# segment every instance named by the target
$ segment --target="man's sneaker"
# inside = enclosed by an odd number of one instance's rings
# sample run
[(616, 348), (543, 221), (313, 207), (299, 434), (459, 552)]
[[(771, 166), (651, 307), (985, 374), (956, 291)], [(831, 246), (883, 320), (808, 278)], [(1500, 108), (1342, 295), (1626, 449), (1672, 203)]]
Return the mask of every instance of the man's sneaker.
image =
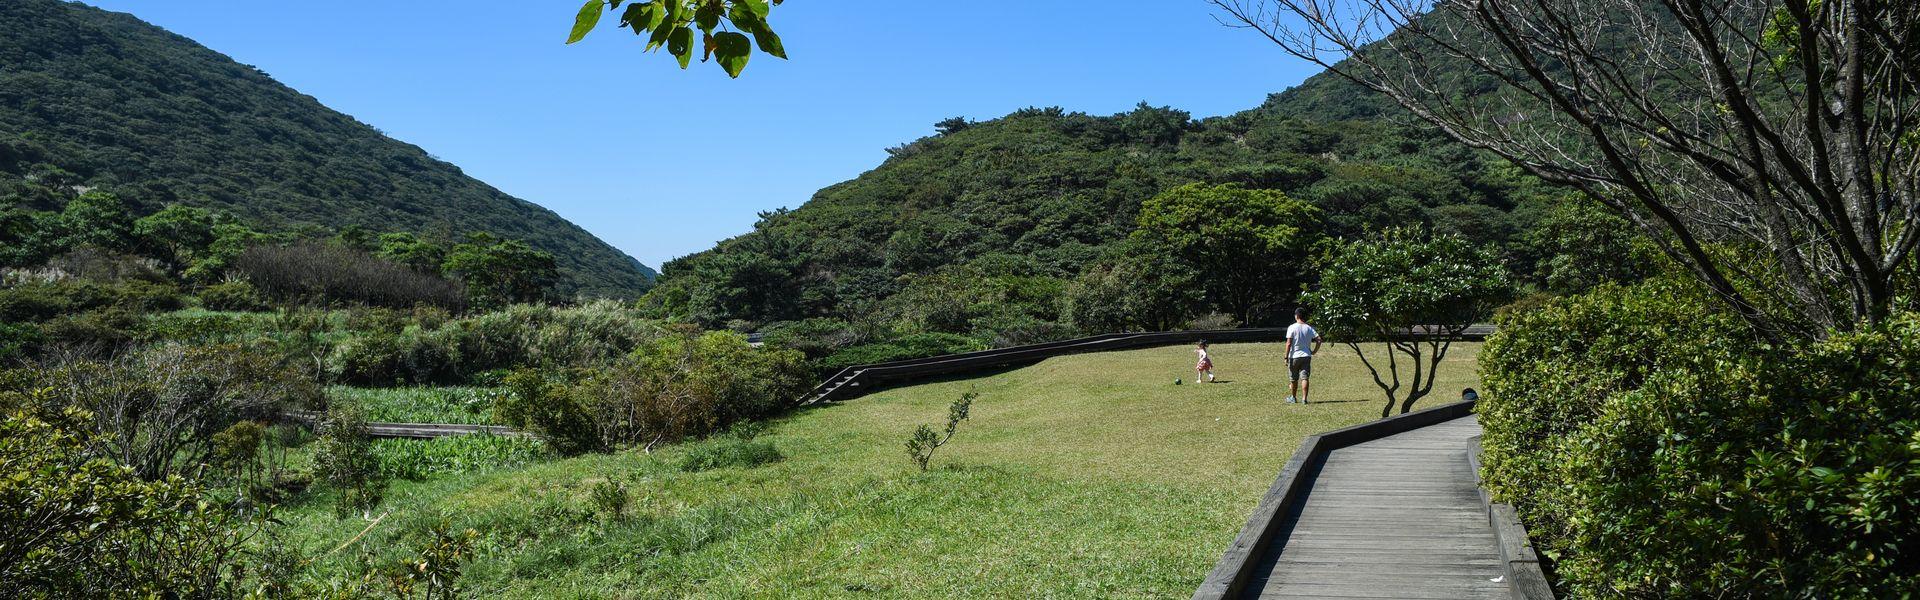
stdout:
[(1286, 403), (1295, 403), (1296, 401), (1295, 397), (1293, 396), (1288, 396), (1286, 399)]

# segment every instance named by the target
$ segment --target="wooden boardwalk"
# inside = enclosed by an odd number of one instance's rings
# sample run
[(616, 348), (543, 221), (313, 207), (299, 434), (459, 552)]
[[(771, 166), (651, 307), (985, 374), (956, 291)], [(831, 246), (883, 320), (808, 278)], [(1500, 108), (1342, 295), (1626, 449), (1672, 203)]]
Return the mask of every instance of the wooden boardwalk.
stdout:
[(1481, 430), (1474, 416), (1468, 416), (1329, 451), (1308, 484), (1307, 491), (1296, 509), (1283, 514), (1272, 542), (1261, 554), (1242, 593), (1244, 597), (1305, 598), (1506, 598), (1512, 593), (1504, 577), (1502, 554), (1467, 458), (1467, 450)]

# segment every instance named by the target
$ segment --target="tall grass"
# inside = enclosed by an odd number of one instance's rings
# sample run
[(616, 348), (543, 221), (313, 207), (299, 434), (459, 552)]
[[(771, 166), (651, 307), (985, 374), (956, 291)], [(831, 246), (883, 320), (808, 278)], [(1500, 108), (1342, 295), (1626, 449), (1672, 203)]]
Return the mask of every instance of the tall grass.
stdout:
[(543, 443), (530, 437), (493, 435), (483, 433), (426, 440), (398, 439), (374, 440), (373, 449), (383, 474), (392, 479), (420, 480), (438, 476), (480, 472), (529, 464), (548, 458), (550, 454)]
[(496, 425), (492, 410), (495, 400), (507, 393), (504, 388), (480, 387), (437, 387), (363, 388), (344, 386), (333, 386), (326, 389), (330, 402), (356, 404), (363, 410), (370, 421), (393, 422)]

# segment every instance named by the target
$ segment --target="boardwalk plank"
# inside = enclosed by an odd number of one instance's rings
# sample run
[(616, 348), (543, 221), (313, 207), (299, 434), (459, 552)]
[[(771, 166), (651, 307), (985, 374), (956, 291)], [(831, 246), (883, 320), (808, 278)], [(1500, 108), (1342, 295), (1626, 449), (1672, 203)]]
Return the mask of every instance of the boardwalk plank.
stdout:
[(1476, 420), (1470, 416), (1331, 451), (1318, 467), (1304, 501), (1284, 521), (1285, 536), (1276, 536), (1265, 555), (1267, 561), (1247, 590), (1248, 597), (1297, 598), (1503, 598), (1509, 596), (1507, 581), (1493, 581), (1504, 573), (1499, 549), (1466, 458), (1469, 439), (1481, 432)]

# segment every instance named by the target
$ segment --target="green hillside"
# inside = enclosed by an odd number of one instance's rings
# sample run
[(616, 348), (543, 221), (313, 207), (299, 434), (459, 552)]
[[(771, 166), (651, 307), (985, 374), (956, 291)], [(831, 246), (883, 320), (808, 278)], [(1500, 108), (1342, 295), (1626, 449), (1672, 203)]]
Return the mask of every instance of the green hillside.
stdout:
[(57, 0), (8, 0), (0, 5), (0, 202), (44, 208), (51, 200), (32, 193), (26, 182), (95, 187), (116, 193), (146, 213), (173, 202), (221, 209), (266, 227), (281, 229), (364, 227), (379, 231), (467, 232), (475, 229), (525, 241), (559, 258), (561, 293), (632, 297), (649, 287), (653, 271), (551, 211), (506, 194), (425, 153), (279, 83), (257, 69), (130, 16)]
[[(922, 294), (904, 294), (932, 273), (965, 278), (1023, 278), (1042, 294), (1059, 292), (1115, 263), (1147, 199), (1189, 182), (1277, 190), (1322, 209), (1330, 236), (1347, 237), (1393, 226), (1424, 226), (1502, 248), (1519, 274), (1530, 275), (1542, 258), (1522, 234), (1538, 228), (1553, 199), (1563, 196), (1496, 159), (1452, 142), (1436, 132), (1401, 124), (1387, 102), (1336, 76), (1323, 74), (1239, 114), (1197, 120), (1175, 108), (1147, 106), (1107, 117), (1036, 107), (984, 122), (942, 121), (936, 134), (890, 149), (889, 160), (854, 179), (828, 187), (799, 208), (767, 215), (751, 233), (665, 265), (660, 290), (651, 301), (668, 313), (716, 326), (831, 318), (855, 322), (916, 310), (926, 302)], [(950, 328), (944, 332), (990, 337), (979, 326)], [(1041, 310), (1018, 318), (1065, 320)]]

